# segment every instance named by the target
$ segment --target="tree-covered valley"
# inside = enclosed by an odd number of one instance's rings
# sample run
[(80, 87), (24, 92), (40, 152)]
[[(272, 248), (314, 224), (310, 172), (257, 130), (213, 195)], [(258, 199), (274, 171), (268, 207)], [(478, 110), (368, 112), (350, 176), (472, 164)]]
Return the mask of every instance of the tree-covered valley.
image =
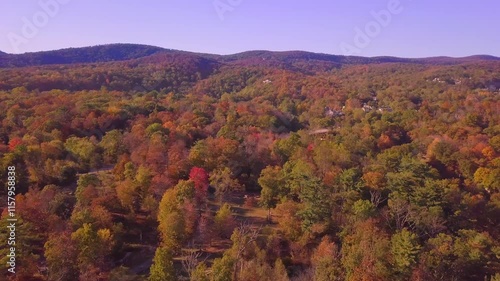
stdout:
[[(185, 52), (138, 45), (110, 45), (18, 55), (0, 53), (0, 165), (1, 199), (8, 196), (8, 167), (15, 167), (16, 183), (17, 248), (16, 273), (8, 280), (146, 280), (241, 281), (332, 280), (474, 280), (500, 281), (500, 58), (489, 57), (405, 59), (388, 57), (362, 58), (298, 52), (255, 51), (226, 56)], [(7, 201), (2, 199), (1, 238), (8, 240)], [(1, 268), (7, 268), (9, 246), (2, 242), (0, 249)]]

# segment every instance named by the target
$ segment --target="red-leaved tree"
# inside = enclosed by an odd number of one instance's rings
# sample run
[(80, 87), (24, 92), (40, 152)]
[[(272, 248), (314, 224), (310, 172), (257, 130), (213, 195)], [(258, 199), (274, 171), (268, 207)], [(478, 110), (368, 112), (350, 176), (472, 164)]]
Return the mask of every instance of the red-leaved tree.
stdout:
[(209, 180), (209, 176), (205, 169), (198, 167), (193, 167), (190, 172), (189, 175), (189, 179), (193, 181), (195, 186), (195, 192), (196, 199), (198, 203), (204, 202), (206, 198), (208, 192)]
[(9, 142), (9, 149), (10, 151), (14, 151), (15, 150), (17, 146), (22, 144), (22, 140), (19, 138), (18, 137), (11, 139)]

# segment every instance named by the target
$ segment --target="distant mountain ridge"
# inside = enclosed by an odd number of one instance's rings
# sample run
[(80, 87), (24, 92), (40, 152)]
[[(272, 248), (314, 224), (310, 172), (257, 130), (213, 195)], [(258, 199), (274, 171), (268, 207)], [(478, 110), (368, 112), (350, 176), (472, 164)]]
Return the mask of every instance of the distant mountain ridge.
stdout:
[(0, 58), (0, 67), (12, 67), (33, 66), (59, 64), (95, 63), (99, 62), (122, 61), (148, 56), (168, 50), (158, 47), (145, 45), (127, 44), (112, 44), (78, 48), (70, 48), (51, 51), (47, 51), (19, 54), (3, 54)]
[(390, 63), (445, 64), (457, 64), (474, 61), (500, 61), (499, 57), (487, 55), (478, 55), (459, 58), (445, 57), (413, 58), (402, 58), (385, 56), (375, 57), (346, 56), (307, 52), (305, 51), (282, 51), (278, 52), (261, 50), (249, 51), (228, 55), (222, 55), (195, 53), (146, 45), (134, 44), (111, 44), (87, 47), (74, 48), (19, 54), (9, 54), (0, 51), (0, 68), (50, 65), (59, 64), (73, 64), (98, 63), (120, 61), (125, 61), (144, 58), (151, 57), (148, 61), (154, 61), (154, 55), (165, 53), (176, 55), (179, 54), (194, 56), (201, 58), (214, 60), (225, 63), (248, 64), (266, 64), (273, 63), (284, 64), (297, 62), (301, 61), (306, 62), (312, 61), (339, 64), (357, 64)]

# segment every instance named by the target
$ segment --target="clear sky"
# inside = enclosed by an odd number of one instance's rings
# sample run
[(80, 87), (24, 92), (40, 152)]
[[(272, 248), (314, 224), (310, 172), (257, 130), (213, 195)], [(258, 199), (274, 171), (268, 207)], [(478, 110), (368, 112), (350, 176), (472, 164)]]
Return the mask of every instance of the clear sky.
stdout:
[(364, 56), (377, 56), (386, 55), (404, 57), (453, 56), (457, 57), (478, 54), (500, 55), (500, 0), (475, 1), (471, 0), (303, 0), (84, 0), (0, 0), (0, 50), (9, 53), (17, 53), (113, 43), (137, 43), (190, 51), (220, 54), (228, 54), (251, 50), (301, 50), (333, 54), (352, 54)]

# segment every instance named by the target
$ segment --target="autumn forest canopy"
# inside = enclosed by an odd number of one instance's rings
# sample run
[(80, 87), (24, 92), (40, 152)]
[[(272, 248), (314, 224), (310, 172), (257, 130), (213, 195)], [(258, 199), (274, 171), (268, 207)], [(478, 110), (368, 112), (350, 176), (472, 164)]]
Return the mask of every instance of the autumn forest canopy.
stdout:
[[(5, 275), (11, 280), (192, 280), (196, 281), (377, 280), (500, 280), (500, 58), (488, 57), (406, 59), (389, 57), (349, 57), (293, 51), (289, 52), (254, 51), (226, 56), (185, 52), (140, 45), (119, 44), (17, 55), (0, 53), (0, 137), (1, 199), (7, 196), (7, 168), (14, 165), (16, 174), (17, 255), (15, 275)], [(1, 274), (7, 273), (9, 245), (0, 243)], [(2, 200), (1, 238), (8, 237), (6, 200)]]

